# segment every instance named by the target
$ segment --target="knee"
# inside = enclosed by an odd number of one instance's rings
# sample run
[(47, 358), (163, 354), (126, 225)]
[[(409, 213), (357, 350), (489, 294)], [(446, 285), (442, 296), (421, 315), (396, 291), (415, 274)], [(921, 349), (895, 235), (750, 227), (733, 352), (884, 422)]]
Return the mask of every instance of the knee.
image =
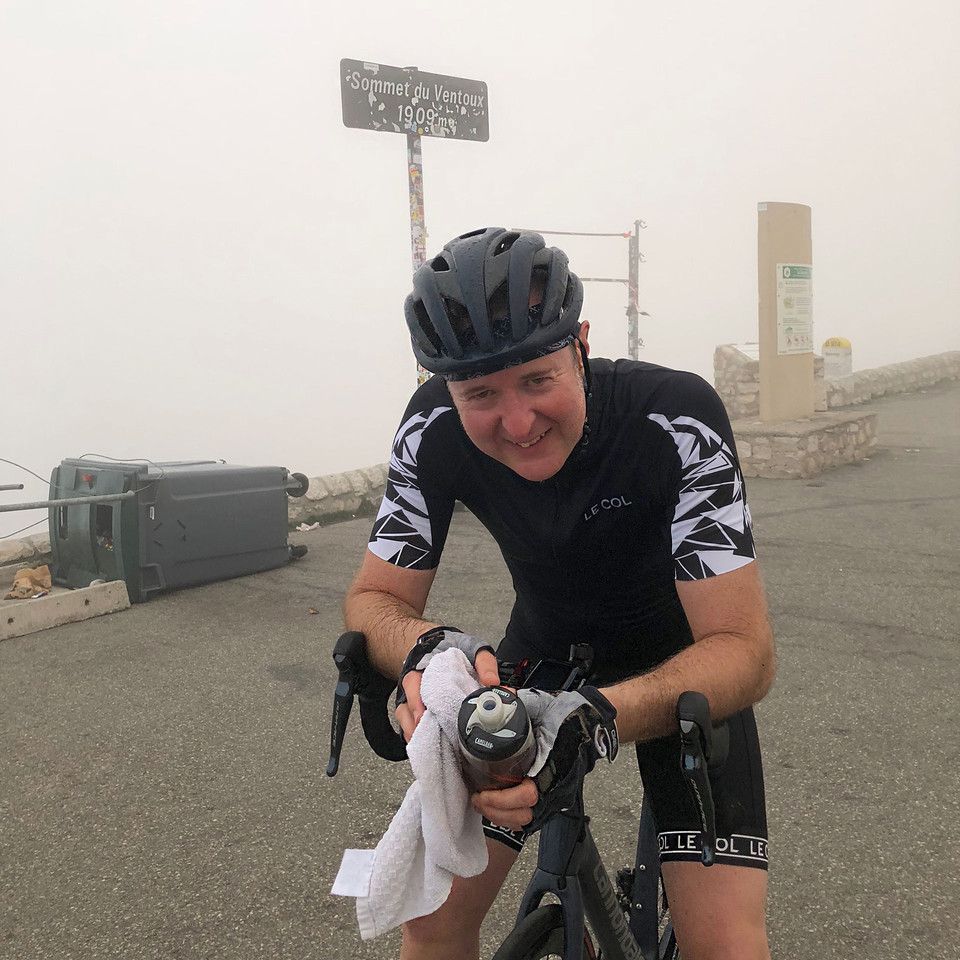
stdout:
[(677, 935), (680, 952), (684, 960), (771, 960), (765, 927), (752, 924), (728, 924), (716, 924), (710, 931), (702, 931), (703, 936), (682, 937), (678, 930)]

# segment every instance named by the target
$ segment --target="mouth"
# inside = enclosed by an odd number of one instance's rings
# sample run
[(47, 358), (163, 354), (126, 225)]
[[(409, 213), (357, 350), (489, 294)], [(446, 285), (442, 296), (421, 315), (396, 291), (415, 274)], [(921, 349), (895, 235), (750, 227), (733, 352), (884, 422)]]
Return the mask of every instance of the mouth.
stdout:
[(549, 431), (546, 431), (531, 440), (526, 442), (521, 442), (511, 441), (515, 445), (523, 449), (529, 449), (541, 441)]

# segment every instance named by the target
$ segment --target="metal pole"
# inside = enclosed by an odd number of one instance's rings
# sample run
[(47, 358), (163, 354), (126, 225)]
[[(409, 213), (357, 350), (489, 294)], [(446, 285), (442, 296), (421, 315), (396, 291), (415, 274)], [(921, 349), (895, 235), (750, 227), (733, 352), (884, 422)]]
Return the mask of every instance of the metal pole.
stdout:
[[(422, 153), (422, 143), (420, 135), (407, 133), (406, 137), (407, 143), (407, 159), (410, 217), (411, 253), (414, 273), (426, 262), (426, 233), (424, 211)], [(423, 384), (430, 376), (429, 372), (417, 364), (417, 384)]]
[(628, 289), (627, 322), (628, 357), (633, 360), (638, 360), (638, 291), (639, 269), (639, 221), (636, 221), (634, 230), (629, 237), (628, 246)]
[(0, 505), (0, 512), (9, 512), (33, 509), (96, 503), (113, 502), (130, 499), (136, 496), (136, 491), (129, 491), (124, 493), (107, 495), (98, 495), (54, 500), (40, 501), (18, 504)]
[(639, 346), (643, 344), (638, 332), (638, 316), (647, 314), (638, 307), (639, 264), (643, 258), (639, 250), (639, 230), (647, 228), (646, 222), (636, 219), (633, 232), (621, 233), (547, 230), (527, 228), (510, 228), (519, 231), (527, 230), (545, 235), (582, 236), (587, 237), (620, 237), (628, 239), (628, 279), (580, 277), (583, 282), (619, 282), (626, 283), (628, 287), (628, 301), (626, 310), (627, 322), (628, 357), (634, 360), (638, 359)]
[(22, 490), (24, 486), (21, 482), (21, 484), (8, 484), (0, 485), (0, 491)]

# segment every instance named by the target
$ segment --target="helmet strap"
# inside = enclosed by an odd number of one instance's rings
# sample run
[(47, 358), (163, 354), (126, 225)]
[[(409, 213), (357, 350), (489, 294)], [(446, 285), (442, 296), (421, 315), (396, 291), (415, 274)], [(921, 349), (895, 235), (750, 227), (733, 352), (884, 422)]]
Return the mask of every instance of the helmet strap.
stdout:
[(592, 396), (592, 380), (589, 362), (585, 346), (578, 336), (575, 341), (580, 353), (583, 370), (583, 381), (586, 403), (586, 411), (582, 434), (580, 442), (580, 447), (586, 447), (589, 443), (590, 434), (589, 415), (589, 407)]

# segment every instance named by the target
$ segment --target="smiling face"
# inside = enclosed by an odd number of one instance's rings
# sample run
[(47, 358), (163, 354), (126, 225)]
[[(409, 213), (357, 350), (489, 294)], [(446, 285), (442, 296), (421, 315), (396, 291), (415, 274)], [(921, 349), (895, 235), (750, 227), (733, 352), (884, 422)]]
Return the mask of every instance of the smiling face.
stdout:
[[(546, 480), (557, 473), (580, 441), (586, 416), (582, 363), (575, 344), (535, 360), (475, 379), (449, 382), (448, 388), (468, 437), (477, 448), (527, 480), (536, 481)], [(586, 350), (588, 323), (582, 323), (580, 337)]]

